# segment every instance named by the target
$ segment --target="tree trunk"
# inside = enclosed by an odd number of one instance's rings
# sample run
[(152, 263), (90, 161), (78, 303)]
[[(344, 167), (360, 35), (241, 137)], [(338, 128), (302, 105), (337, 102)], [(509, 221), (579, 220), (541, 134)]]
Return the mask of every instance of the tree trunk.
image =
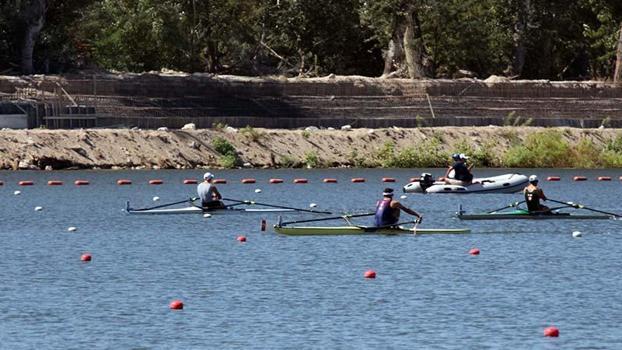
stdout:
[(614, 77), (614, 83), (622, 83), (622, 22), (621, 24), (618, 38), (616, 57), (616, 61)]
[(428, 76), (427, 61), (428, 61), (427, 54), (419, 26), (419, 22), (414, 8), (410, 8), (405, 17), (405, 28), (403, 38), (404, 53), (410, 79), (420, 79)]
[(526, 60), (526, 40), (527, 34), (526, 32), (528, 27), (530, 10), (531, 4), (531, 0), (519, 0), (519, 8), (517, 12), (517, 19), (514, 28), (513, 38), (514, 48), (512, 63), (506, 70), (505, 74), (512, 76), (521, 76)]
[(23, 11), (23, 20), (25, 25), (24, 34), (21, 51), (21, 68), (23, 74), (29, 75), (34, 73), (33, 58), (34, 47), (45, 22), (45, 17), (48, 7), (48, 0), (32, 0), (26, 4), (26, 7)]

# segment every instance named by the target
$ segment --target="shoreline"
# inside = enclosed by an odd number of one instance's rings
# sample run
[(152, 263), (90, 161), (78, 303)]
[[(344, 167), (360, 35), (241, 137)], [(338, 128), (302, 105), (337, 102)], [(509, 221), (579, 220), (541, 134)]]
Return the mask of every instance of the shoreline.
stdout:
[(224, 126), (214, 129), (176, 130), (81, 129), (77, 130), (3, 130), (0, 134), (0, 170), (132, 169), (203, 169), (226, 168), (381, 168), (446, 167), (451, 153), (467, 153), (478, 167), (497, 168), (582, 168), (589, 169), (622, 167), (622, 129), (541, 128), (537, 127), (462, 127), (323, 130), (311, 127), (304, 130), (263, 129), (247, 127), (239, 129)]

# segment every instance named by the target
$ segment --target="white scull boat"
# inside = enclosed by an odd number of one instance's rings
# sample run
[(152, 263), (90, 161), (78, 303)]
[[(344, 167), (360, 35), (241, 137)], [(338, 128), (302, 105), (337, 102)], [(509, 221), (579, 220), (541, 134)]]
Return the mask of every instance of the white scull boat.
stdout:
[(295, 212), (295, 209), (269, 208), (236, 208), (232, 207), (213, 209), (205, 209), (198, 206), (190, 206), (178, 208), (164, 208), (160, 207), (148, 208), (138, 208), (140, 209), (131, 208), (129, 202), (126, 202), (126, 206), (125, 210), (128, 214), (137, 215), (150, 215), (173, 214), (205, 214), (207, 213), (220, 215), (245, 213), (258, 214), (266, 214), (288, 212)]

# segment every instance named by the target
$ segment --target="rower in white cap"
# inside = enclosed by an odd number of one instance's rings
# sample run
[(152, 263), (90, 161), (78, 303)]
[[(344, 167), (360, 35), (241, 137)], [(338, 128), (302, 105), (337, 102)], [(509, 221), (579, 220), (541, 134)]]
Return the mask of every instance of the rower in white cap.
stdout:
[(212, 173), (208, 172), (203, 175), (204, 181), (197, 186), (197, 192), (201, 200), (201, 205), (203, 208), (210, 209), (224, 208), (225, 206), (223, 202), (221, 201), (222, 197), (215, 185), (212, 183), (214, 176)]
[(529, 185), (524, 188), (523, 193), (524, 191), (525, 200), (527, 207), (530, 212), (548, 212), (551, 210), (549, 208), (541, 204), (540, 205), (540, 200), (548, 200), (544, 193), (542, 189), (538, 187), (538, 177), (535, 175), (531, 175), (529, 178)]

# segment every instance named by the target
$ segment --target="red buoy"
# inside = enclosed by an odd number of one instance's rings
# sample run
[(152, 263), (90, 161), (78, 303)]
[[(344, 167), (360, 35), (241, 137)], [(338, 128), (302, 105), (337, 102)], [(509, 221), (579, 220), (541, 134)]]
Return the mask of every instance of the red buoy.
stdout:
[(20, 186), (33, 186), (35, 182), (31, 181), (25, 180), (27, 181), (19, 181), (18, 184)]
[(596, 179), (599, 181), (611, 181), (612, 179), (611, 177), (607, 176), (600, 176)]
[(365, 181), (365, 179), (363, 178), (352, 178), (351, 181), (353, 183), (364, 183)]
[(478, 255), (480, 254), (480, 250), (477, 248), (473, 248), (469, 250), (469, 254), (472, 255)]
[(47, 182), (48, 186), (60, 186), (64, 184), (62, 183), (64, 182), (55, 180), (51, 180)]
[(550, 181), (559, 181), (562, 179), (558, 176), (550, 176), (545, 180)]
[(182, 301), (180, 300), (174, 300), (169, 304), (169, 308), (173, 310), (180, 310), (184, 308), (184, 305)]
[(280, 184), (284, 182), (283, 179), (277, 178), (273, 178), (269, 180), (269, 183), (272, 184)]
[(322, 180), (324, 181), (322, 182), (327, 183), (337, 183), (337, 179), (333, 178), (326, 178)]
[(573, 181), (587, 181), (587, 177), (583, 176), (574, 176), (573, 179)]
[(90, 181), (84, 180), (77, 180), (73, 183), (77, 186), (82, 186), (91, 184), (88, 182)]
[(214, 184), (225, 184), (227, 183), (226, 179), (215, 179), (211, 182)]
[(132, 181), (128, 179), (120, 179), (118, 180), (117, 181), (117, 185), (131, 185), (132, 183)]
[(150, 179), (148, 183), (151, 185), (161, 185), (163, 184), (163, 180), (157, 179), (152, 179), (151, 181)]
[(245, 178), (247, 179), (242, 179), (241, 182), (243, 184), (252, 184), (256, 183), (256, 179), (252, 178)]
[(308, 182), (308, 180), (303, 178), (296, 178), (298, 179), (294, 179), (293, 182), (295, 184), (307, 184)]
[(382, 182), (392, 183), (396, 182), (396, 179), (395, 178), (385, 177), (383, 179), (382, 177)]
[(198, 183), (199, 182), (195, 179), (185, 179), (184, 181), (183, 179), (183, 184), (189, 185), (193, 185)]
[(369, 279), (375, 279), (376, 277), (376, 273), (375, 271), (370, 269), (371, 270), (367, 270), (364, 274), (364, 278)]
[(86, 253), (81, 255), (80, 260), (84, 262), (89, 262), (93, 259), (92, 258), (91, 254)]
[(242, 242), (242, 243), (246, 242), (247, 238), (245, 236), (241, 235), (237, 237), (237, 241)]
[(545, 328), (543, 334), (544, 332), (544, 336), (549, 337), (559, 337), (559, 330), (557, 327), (553, 326), (548, 326), (550, 327)]
[(264, 219), (261, 220), (260, 229), (261, 231), (265, 231), (266, 229), (266, 220)]

